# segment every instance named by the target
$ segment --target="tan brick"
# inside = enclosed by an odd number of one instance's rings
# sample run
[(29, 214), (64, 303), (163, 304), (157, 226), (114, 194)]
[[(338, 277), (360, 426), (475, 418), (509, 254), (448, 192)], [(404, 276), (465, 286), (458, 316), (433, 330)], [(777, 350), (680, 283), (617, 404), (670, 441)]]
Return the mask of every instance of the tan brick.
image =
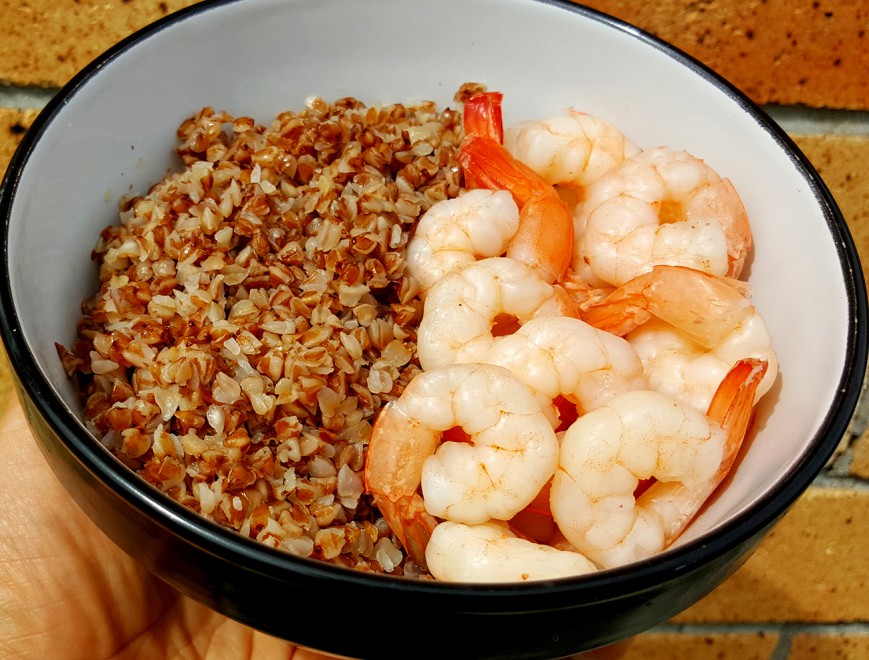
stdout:
[[(590, 0), (587, 4), (632, 23), (671, 42), (716, 70), (760, 103), (805, 104), (820, 107), (863, 109), (869, 107), (869, 91), (864, 78), (869, 60), (865, 31), (868, 13), (863, 0), (797, 0), (789, 3), (727, 0), (692, 2), (686, 0), (640, 3), (629, 0)], [(0, 0), (5, 33), (0, 46), (0, 79), (16, 84), (53, 86), (62, 84), (96, 55), (140, 27), (176, 9), (192, 4), (191, 0)]]
[(869, 107), (869, 89), (865, 76), (869, 66), (869, 35), (866, 31), (869, 7), (863, 0), (797, 0), (781, 2), (723, 0), (640, 2), (629, 0), (586, 0), (586, 4), (629, 22), (670, 42), (701, 61), (729, 80), (758, 103), (803, 104), (815, 107), (862, 109)]
[(811, 487), (794, 505), (746, 563), (730, 578), (704, 599), (675, 618), (676, 622), (849, 622), (869, 620), (869, 567), (865, 544), (869, 534), (869, 491)]
[(820, 658), (827, 660), (869, 660), (869, 634), (795, 634), (792, 640), (790, 652), (787, 660), (816, 660)]
[(830, 190), (849, 226), (862, 261), (865, 275), (869, 278), (869, 137), (864, 136), (830, 135), (795, 135), (794, 140), (817, 170)]
[(634, 638), (621, 660), (769, 660), (778, 642), (778, 635), (760, 632), (755, 633), (704, 634), (682, 633), (659, 633), (655, 632), (640, 635)]
[(38, 113), (36, 110), (21, 110), (0, 108), (0, 177), (4, 173), (12, 156), (26, 131)]
[(0, 0), (0, 13), (2, 17), (3, 37), (0, 41), (0, 80), (14, 84), (52, 87), (62, 85), (96, 56), (134, 31), (159, 18), (182, 7), (194, 4), (191, 0)]
[[(795, 135), (795, 141), (818, 171), (839, 206), (851, 232), (861, 260), (864, 276), (869, 282), (869, 136)], [(869, 433), (865, 433), (852, 446), (853, 452), (850, 472), (858, 477), (869, 478)]]
[(859, 478), (869, 479), (869, 430), (857, 440), (853, 446), (852, 462), (850, 468), (851, 473)]

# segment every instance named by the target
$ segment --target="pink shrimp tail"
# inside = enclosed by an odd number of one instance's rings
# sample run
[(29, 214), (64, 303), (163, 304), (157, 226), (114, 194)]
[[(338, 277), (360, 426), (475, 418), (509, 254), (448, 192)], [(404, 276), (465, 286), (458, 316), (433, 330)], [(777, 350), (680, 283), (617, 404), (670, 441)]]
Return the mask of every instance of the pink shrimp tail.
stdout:
[(508, 190), (520, 208), (533, 196), (553, 192), (552, 186), (529, 167), (516, 159), (497, 140), (485, 136), (468, 134), (461, 144), (458, 159), (466, 175), (470, 173), (481, 188), (492, 190)]
[(503, 143), (503, 123), (501, 105), (503, 94), (498, 92), (485, 92), (466, 101), (464, 109), (464, 128), (466, 135), (475, 135), (489, 138), (499, 143)]
[(678, 538), (731, 471), (750, 425), (757, 388), (766, 373), (768, 366), (766, 361), (747, 357), (737, 362), (723, 379), (708, 409), (708, 417), (726, 431), (725, 443), (721, 460), (717, 470), (706, 482), (689, 486), (676, 482), (658, 482), (650, 486), (639, 498), (652, 510), (667, 512), (664, 533), (665, 548)]
[(683, 266), (658, 265), (628, 281), (601, 300), (589, 304), (584, 307), (583, 320), (597, 328), (623, 337), (655, 316), (673, 325), (703, 346), (710, 347), (716, 345), (744, 319), (753, 309), (747, 287), (743, 282), (710, 274), (703, 271)]
[(650, 272), (639, 276), (613, 291), (603, 299), (585, 306), (581, 319), (596, 328), (623, 337), (633, 330), (647, 322), (652, 316), (645, 293), (647, 288), (653, 284), (653, 276)]
[(458, 157), (468, 184), (492, 190), (506, 190), (510, 192), (520, 210), (519, 226), (508, 247), (507, 255), (533, 268), (549, 283), (560, 281), (568, 271), (572, 255), (574, 239), (574, 227), (570, 210), (552, 186), (530, 168), (516, 159), (498, 142), (490, 138), (477, 135), (468, 135), (462, 143)]
[(723, 457), (711, 485), (713, 489), (719, 485), (730, 472), (748, 430), (753, 412), (756, 392), (769, 367), (767, 361), (754, 358), (745, 358), (737, 362), (723, 379), (711, 401), (707, 413), (708, 417), (719, 424), (727, 433)]
[(432, 532), (438, 523), (437, 519), (426, 512), (422, 496), (415, 494), (394, 502), (381, 495), (374, 495), (374, 501), (386, 521), (408, 554), (422, 569), (427, 570), (427, 564), (425, 554)]
[[(434, 451), (436, 441), (434, 437), (426, 438), (426, 433), (418, 434), (417, 440), (422, 438), (423, 446), (414, 441), (418, 425), (392, 402), (381, 411), (375, 423), (369, 443), (365, 461), (364, 478), (365, 491), (371, 495), (374, 503), (410, 557), (422, 568), (426, 568), (425, 551), (432, 532), (437, 524), (437, 519), (426, 512), (422, 496), (418, 493), (423, 460)], [(395, 443), (396, 438), (403, 438), (406, 442)], [(429, 446), (424, 446), (427, 439)]]

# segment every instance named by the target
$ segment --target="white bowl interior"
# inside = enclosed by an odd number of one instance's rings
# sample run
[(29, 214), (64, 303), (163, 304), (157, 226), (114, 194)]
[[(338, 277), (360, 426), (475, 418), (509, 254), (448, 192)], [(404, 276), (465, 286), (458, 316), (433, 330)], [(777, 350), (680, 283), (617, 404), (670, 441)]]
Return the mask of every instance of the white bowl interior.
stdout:
[[(263, 0), (225, 4), (196, 13), (117, 53), (56, 109), (22, 170), (13, 206), (8, 249), (14, 300), (29, 347), (66, 405), (77, 415), (80, 407), (57, 358), (55, 342), (70, 344), (80, 312), (79, 302), (94, 291), (96, 277), (89, 256), (101, 228), (116, 221), (119, 197), (144, 191), (174, 165), (175, 130), (182, 120), (205, 105), (266, 122), (283, 109), (300, 109), (308, 96), (355, 96), (367, 104), (432, 99), (447, 106), (461, 83), (474, 80), (504, 93), (505, 123), (551, 115), (572, 107), (606, 118), (642, 147), (665, 145), (691, 151), (733, 181), (752, 219), (756, 249), (749, 270), (754, 299), (768, 325), (782, 365), (779, 385), (760, 405), (756, 437), (727, 491), (711, 505), (684, 538), (694, 538), (750, 505), (788, 471), (816, 434), (836, 395), (846, 357), (849, 306), (837, 247), (827, 227), (825, 208), (788, 152), (737, 99), (645, 40), (560, 5), (526, 0), (369, 0), (364, 3), (336, 0)], [(809, 313), (800, 300), (824, 300), (823, 313)]]

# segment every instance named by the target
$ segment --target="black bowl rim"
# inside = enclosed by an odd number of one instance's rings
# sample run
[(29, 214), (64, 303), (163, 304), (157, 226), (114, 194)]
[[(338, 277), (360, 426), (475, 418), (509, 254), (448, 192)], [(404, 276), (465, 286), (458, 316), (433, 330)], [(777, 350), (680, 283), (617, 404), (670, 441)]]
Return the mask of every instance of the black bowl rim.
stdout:
[(101, 482), (162, 527), (200, 549), (260, 573), (295, 579), (339, 580), (388, 593), (408, 592), (423, 596), (460, 595), (468, 612), (486, 608), (489, 595), (498, 595), (498, 610), (555, 609), (580, 600), (600, 602), (613, 600), (624, 594), (642, 592), (692, 571), (763, 532), (787, 510), (819, 474), (846, 432), (857, 405), (867, 366), (867, 305), (865, 284), (856, 247), (839, 208), (817, 171), (787, 134), (763, 110), (727, 80), (680, 49), (635, 26), (594, 9), (565, 0), (528, 0), (580, 15), (628, 35), (668, 55), (728, 95), (768, 133), (793, 162), (823, 208), (829, 229), (836, 242), (849, 306), (849, 342), (837, 397), (804, 455), (769, 492), (731, 520), (693, 540), (651, 558), (622, 567), (578, 577), (519, 584), (487, 585), (428, 581), (384, 575), (373, 575), (287, 554), (272, 549), (207, 520), (158, 491), (114, 459), (74, 420), (40, 369), (25, 340), (13, 302), (9, 273), (8, 234), (16, 189), (30, 155), (42, 133), (79, 89), (121, 54), (152, 35), (195, 16), (242, 0), (205, 0), (168, 15), (144, 27), (115, 44), (79, 71), (46, 105), (33, 122), (11, 160), (0, 188), (0, 217), (3, 223), (2, 280), (0, 284), (0, 333), (21, 388), (76, 459)]

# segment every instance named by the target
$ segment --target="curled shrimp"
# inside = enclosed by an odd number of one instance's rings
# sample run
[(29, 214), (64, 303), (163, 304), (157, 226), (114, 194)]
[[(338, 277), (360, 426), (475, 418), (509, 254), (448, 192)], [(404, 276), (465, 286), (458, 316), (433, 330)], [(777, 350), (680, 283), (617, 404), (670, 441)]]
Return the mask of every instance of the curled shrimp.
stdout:
[(444, 275), (481, 258), (500, 256), (504, 253), (519, 224), (519, 210), (508, 191), (493, 191), (475, 188), (458, 197), (437, 202), (420, 219), (407, 248), (407, 271), (418, 281), (422, 296)]
[(614, 167), (640, 151), (639, 147), (624, 135), (612, 124), (598, 117), (570, 109), (564, 114), (537, 121), (527, 120), (509, 127), (504, 134), (504, 145), (512, 155), (535, 171), (551, 184), (576, 189), (578, 198), (582, 198), (584, 189)]
[(493, 335), (493, 326), (502, 317), (508, 317), (521, 324), (535, 317), (563, 315), (576, 313), (571, 302), (558, 287), (548, 284), (522, 263), (508, 258), (495, 257), (479, 260), (445, 275), (428, 291), (417, 337), (417, 351), (421, 366), (426, 370), (457, 363), (484, 362), (493, 345), (502, 338)]
[[(550, 504), (553, 517), (562, 533), (577, 550), (604, 569), (647, 557), (666, 548), (677, 538), (730, 471), (748, 428), (756, 389), (766, 369), (765, 362), (749, 359), (738, 362), (723, 380), (706, 415), (655, 391), (632, 391), (615, 398), (606, 405), (579, 418), (565, 433), (561, 443), (559, 466), (551, 486)], [(640, 480), (657, 479), (637, 499), (633, 496)]]
[(536, 543), (520, 537), (513, 533), (506, 523), (492, 521), (476, 525), (468, 525), (444, 521), (435, 528), (426, 552), (426, 557), (429, 569), (435, 578), (443, 581), (489, 583), (543, 580), (580, 575), (596, 571), (596, 566), (581, 554)]
[(548, 283), (556, 282), (564, 276), (571, 262), (574, 230), (571, 212), (554, 187), (527, 166), (512, 156), (497, 138), (503, 133), (500, 111), (501, 94), (489, 93), (470, 99), (466, 104), (465, 128), (467, 135), (460, 148), (458, 159), (464, 171), (466, 184), (470, 187), (510, 191), (520, 211), (519, 227), (507, 246), (506, 256), (517, 260), (532, 268)]
[(643, 372), (643, 366), (635, 350), (625, 339), (597, 329), (578, 319), (562, 316), (532, 318), (514, 333), (500, 338), (485, 357), (485, 361), (508, 368), (533, 390), (541, 406), (556, 426), (560, 426), (555, 404), (560, 396), (576, 408), (578, 414), (596, 409), (621, 392), (647, 387)]
[[(491, 519), (508, 520), (528, 505), (553, 475), (558, 459), (558, 439), (529, 389), (507, 369), (489, 364), (462, 364), (420, 373), (408, 385), (400, 397), (386, 405), (375, 423), (369, 445), (365, 469), (365, 486), (388, 524), (412, 558), (425, 567), (425, 549), (438, 518), (471, 524), (481, 523)], [(464, 432), (459, 441), (445, 441), (444, 434), (459, 427)]]
[(757, 400), (770, 390), (778, 374), (778, 362), (766, 325), (751, 301), (748, 284), (731, 278), (717, 277), (697, 270), (675, 266), (658, 266), (621, 286), (602, 300), (587, 307), (583, 316), (586, 322), (605, 331), (626, 337), (643, 362), (645, 376), (653, 389), (690, 404), (702, 411), (706, 410), (719, 383), (733, 364), (743, 358), (752, 357), (768, 362), (768, 368), (756, 391)]
[(703, 161), (686, 152), (661, 147), (644, 151), (624, 161), (587, 188), (587, 197), (576, 211), (577, 233), (572, 268), (585, 281), (594, 286), (618, 286), (658, 265), (682, 265), (720, 276), (738, 277), (752, 246), (750, 226), (742, 201), (730, 182), (720, 176)]

